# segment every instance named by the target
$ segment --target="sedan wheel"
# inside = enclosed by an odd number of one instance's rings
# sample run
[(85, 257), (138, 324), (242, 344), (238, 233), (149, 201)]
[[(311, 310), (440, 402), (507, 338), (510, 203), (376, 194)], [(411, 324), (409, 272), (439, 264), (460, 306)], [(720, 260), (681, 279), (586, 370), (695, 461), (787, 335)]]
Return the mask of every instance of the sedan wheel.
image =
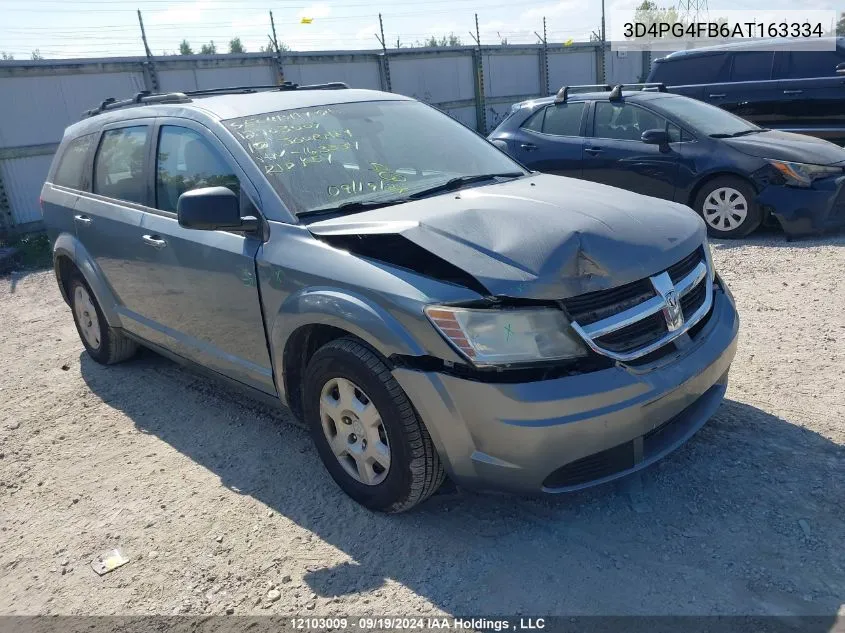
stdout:
[(336, 377), (326, 382), (321, 391), (320, 410), (323, 431), (336, 458), (347, 473), (358, 482), (371, 486), (379, 485), (387, 476), (390, 466), (390, 446), (380, 413), (370, 399), (361, 388), (346, 378)]
[(748, 214), (748, 203), (744, 195), (736, 189), (729, 187), (721, 187), (714, 190), (706, 197), (703, 207), (703, 216), (708, 225), (720, 231), (733, 231), (744, 223)]

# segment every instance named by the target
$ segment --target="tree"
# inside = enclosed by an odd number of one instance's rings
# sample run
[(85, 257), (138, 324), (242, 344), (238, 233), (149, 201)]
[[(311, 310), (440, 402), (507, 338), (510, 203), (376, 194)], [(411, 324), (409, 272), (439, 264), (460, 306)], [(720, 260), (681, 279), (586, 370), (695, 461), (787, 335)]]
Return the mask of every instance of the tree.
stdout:
[[(276, 53), (275, 47), (271, 39), (267, 44), (263, 47), (259, 47), (259, 52), (268, 53)], [(278, 46), (280, 52), (290, 51), (290, 47), (283, 42), (279, 42)]]
[(186, 39), (183, 39), (179, 46), (179, 55), (193, 55), (194, 51)]
[(31, 59), (34, 60), (43, 60), (44, 58), (40, 53), (40, 49), (35, 49), (31, 54)]
[(7, 61), (15, 60), (14, 59), (14, 55), (4, 52), (6, 51), (1, 51), (3, 52), (0, 52), (0, 59)]
[(207, 44), (203, 44), (200, 49), (200, 54), (205, 54), (207, 55), (212, 54), (216, 54), (217, 52), (216, 46), (212, 40)]
[(836, 36), (845, 36), (845, 13), (840, 14), (840, 18), (837, 23), (836, 28)]
[(241, 41), (239, 37), (235, 37), (229, 41), (229, 54), (241, 53), (245, 53), (247, 52)]
[(453, 33), (451, 33), (447, 36), (441, 36), (439, 39), (435, 36), (430, 36), (421, 43), (418, 41), (416, 46), (429, 47), (451, 47), (462, 46), (462, 42), (459, 36), (457, 36)]

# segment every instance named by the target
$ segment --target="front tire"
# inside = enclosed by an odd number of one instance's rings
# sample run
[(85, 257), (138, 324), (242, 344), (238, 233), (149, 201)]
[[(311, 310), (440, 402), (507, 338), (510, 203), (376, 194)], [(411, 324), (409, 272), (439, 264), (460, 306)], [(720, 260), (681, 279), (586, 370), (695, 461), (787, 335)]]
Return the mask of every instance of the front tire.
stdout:
[(699, 192), (694, 203), (694, 209), (705, 221), (709, 235), (716, 238), (733, 239), (745, 237), (758, 228), (762, 221), (762, 212), (755, 200), (756, 193), (749, 183), (737, 177), (729, 176), (722, 176), (706, 183)]
[(412, 405), (384, 362), (372, 350), (355, 339), (347, 337), (331, 341), (315, 352), (306, 369), (303, 386), (303, 412), (319, 454), (330, 475), (345, 493), (367, 508), (392, 513), (408, 510), (426, 499), (438, 489), (445, 477), (439, 457), (426, 428), (419, 419)]
[(81, 276), (75, 275), (69, 282), (69, 293), (74, 320), (78, 334), (88, 354), (94, 361), (105, 365), (117, 363), (126, 360), (135, 355), (137, 351), (137, 344), (117, 330), (108, 325), (94, 295)]

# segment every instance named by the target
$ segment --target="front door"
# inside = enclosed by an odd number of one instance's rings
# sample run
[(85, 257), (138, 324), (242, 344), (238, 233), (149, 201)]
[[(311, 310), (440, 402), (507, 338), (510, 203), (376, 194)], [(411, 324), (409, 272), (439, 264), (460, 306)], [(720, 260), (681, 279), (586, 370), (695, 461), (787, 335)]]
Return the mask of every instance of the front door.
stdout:
[(187, 229), (177, 224), (176, 207), (179, 196), (186, 191), (207, 186), (226, 186), (241, 195), (243, 215), (259, 215), (252, 201), (258, 199), (254, 189), (223, 145), (204, 126), (181, 119), (160, 119), (155, 128), (152, 141), (156, 144), (153, 160), (154, 194), (153, 208), (143, 214), (137, 239), (143, 246), (143, 255), (138, 265), (147, 289), (144, 316), (145, 336), (183, 356), (239, 381), (269, 393), (275, 392), (265, 336), (255, 273), (255, 256), (262, 243), (256, 236), (236, 232)]
[(651, 129), (666, 129), (673, 141), (680, 141), (680, 130), (662, 117), (637, 105), (624, 102), (601, 101), (595, 103), (592, 121), (592, 135), (585, 138), (583, 168), (583, 178), (643, 194), (673, 200), (677, 177), (679, 156), (674, 142), (662, 147), (643, 143), (641, 139), (642, 132)]

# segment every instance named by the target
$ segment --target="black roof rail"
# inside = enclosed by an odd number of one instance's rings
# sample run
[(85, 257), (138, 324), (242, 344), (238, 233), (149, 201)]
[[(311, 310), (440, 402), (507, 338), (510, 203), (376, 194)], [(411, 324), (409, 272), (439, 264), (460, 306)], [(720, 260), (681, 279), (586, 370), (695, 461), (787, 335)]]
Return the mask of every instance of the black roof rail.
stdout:
[(664, 83), (635, 83), (633, 84), (618, 84), (614, 85), (606, 84), (564, 86), (557, 93), (555, 99), (555, 103), (566, 103), (569, 92), (573, 90), (577, 90), (582, 91), (587, 90), (600, 91), (605, 92), (610, 91), (609, 100), (621, 100), (622, 96), (621, 93), (623, 89), (635, 88), (639, 88), (643, 90), (655, 90), (666, 93), (667, 89)]
[(555, 96), (555, 103), (565, 103), (567, 100), (569, 92), (573, 90), (577, 90), (582, 91), (586, 90), (603, 91), (608, 91), (612, 89), (612, 86), (608, 84), (597, 84), (593, 85), (579, 85), (565, 86), (560, 89)]
[(332, 89), (348, 89), (349, 87), (346, 83), (340, 82), (333, 82), (321, 84), (301, 85), (290, 82), (285, 82), (281, 84), (265, 85), (227, 87), (187, 91), (183, 94), (193, 96), (248, 93), (263, 91), (311, 90)]
[(131, 98), (118, 101), (114, 97), (110, 97), (101, 102), (100, 106), (88, 110), (83, 113), (83, 117), (90, 117), (111, 110), (140, 105), (162, 103), (186, 103), (192, 101), (191, 97), (207, 96), (227, 94), (246, 94), (261, 91), (318, 90), (349, 89), (348, 84), (341, 82), (333, 82), (321, 84), (301, 85), (289, 82), (278, 85), (270, 85), (227, 87), (180, 92), (162, 93), (151, 93), (147, 91), (138, 92)]
[(137, 93), (131, 98), (118, 101), (112, 97), (105, 99), (98, 107), (90, 109), (84, 112), (82, 116), (89, 117), (111, 110), (132, 106), (157, 103), (182, 103), (192, 101), (183, 93), (178, 92), (157, 94), (152, 94), (148, 91), (142, 91)]

